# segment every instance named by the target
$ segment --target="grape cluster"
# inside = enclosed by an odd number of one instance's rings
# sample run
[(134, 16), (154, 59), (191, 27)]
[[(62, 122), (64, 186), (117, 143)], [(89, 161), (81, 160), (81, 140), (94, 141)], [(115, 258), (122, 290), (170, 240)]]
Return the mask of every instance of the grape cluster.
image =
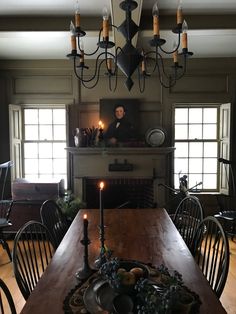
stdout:
[(136, 283), (135, 288), (137, 291), (136, 314), (170, 314), (174, 313), (178, 308), (180, 300), (180, 296), (184, 294), (188, 293), (185, 286), (183, 284), (182, 275), (175, 271), (171, 274), (166, 266), (160, 265), (156, 270), (165, 280), (162, 282), (155, 283), (155, 282), (149, 279), (144, 279), (142, 278)]
[(100, 271), (101, 275), (105, 277), (108, 281), (112, 288), (118, 288), (120, 285), (120, 278), (117, 273), (118, 267), (119, 269), (120, 262), (118, 258), (112, 258), (101, 266)]

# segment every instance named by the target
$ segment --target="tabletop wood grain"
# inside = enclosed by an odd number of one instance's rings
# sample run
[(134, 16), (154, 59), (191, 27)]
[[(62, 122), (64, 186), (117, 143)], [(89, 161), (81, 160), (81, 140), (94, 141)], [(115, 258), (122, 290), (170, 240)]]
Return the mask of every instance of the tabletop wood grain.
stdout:
[[(199, 295), (202, 302), (199, 313), (214, 314), (226, 313), (220, 302), (212, 291), (208, 283), (195, 262), (189, 250), (179, 234), (173, 223), (164, 209), (104, 209), (105, 233), (105, 244), (113, 251), (113, 255), (119, 257), (126, 259), (133, 259), (141, 261), (145, 263), (151, 263), (156, 266), (163, 264), (171, 270), (175, 269), (181, 273), (185, 284)], [(60, 245), (56, 251), (50, 264), (27, 301), (21, 313), (24, 314), (43, 314), (41, 313), (59, 314), (63, 314), (63, 302), (68, 293), (77, 283), (75, 273), (83, 265), (84, 248), (80, 242), (83, 237), (83, 214), (87, 213), (89, 222), (88, 233), (91, 243), (89, 246), (89, 254), (90, 266), (93, 267), (95, 259), (99, 256), (99, 210), (96, 209), (88, 210), (80, 210)]]

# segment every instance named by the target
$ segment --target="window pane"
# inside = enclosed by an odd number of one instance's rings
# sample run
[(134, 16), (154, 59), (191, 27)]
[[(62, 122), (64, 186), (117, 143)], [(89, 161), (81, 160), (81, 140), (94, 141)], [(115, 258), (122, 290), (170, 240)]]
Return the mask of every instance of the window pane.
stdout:
[(39, 172), (42, 174), (51, 174), (52, 172), (52, 159), (40, 159), (39, 162)]
[(175, 187), (178, 188), (178, 172), (182, 170), (182, 174), (188, 175), (190, 185), (194, 186), (200, 182), (205, 183), (198, 188), (201, 190), (217, 190), (218, 186), (218, 170), (219, 170), (217, 158), (218, 158), (219, 146), (218, 134), (219, 110), (217, 106), (208, 107), (204, 105), (197, 107), (186, 106), (183, 108), (175, 108), (175, 145), (176, 149), (174, 153), (174, 169), (175, 175), (174, 179)]
[(217, 173), (217, 159), (215, 158), (210, 158), (208, 159), (204, 159), (204, 172), (207, 173)]
[[(189, 182), (188, 187), (191, 188), (193, 187), (199, 183), (201, 183), (203, 181), (202, 176), (202, 174), (189, 174), (188, 180)], [(199, 190), (203, 189), (202, 188), (202, 184), (199, 184), (200, 185), (196, 188)]]
[(203, 151), (203, 143), (190, 143), (189, 146), (189, 157), (202, 157)]
[(37, 174), (38, 172), (38, 159), (25, 159), (24, 170), (25, 168), (25, 174)]
[(63, 109), (54, 109), (53, 112), (53, 123), (56, 124), (66, 124), (65, 117), (65, 110)]
[(202, 139), (202, 125), (200, 124), (196, 125), (189, 125), (189, 139)]
[(38, 174), (26, 174), (24, 175), (25, 179), (26, 179), (32, 182), (35, 182), (33, 181), (38, 180), (39, 176), (38, 178)]
[(24, 112), (24, 123), (27, 124), (38, 124), (38, 109), (25, 109)]
[(52, 181), (53, 177), (53, 175), (51, 174), (44, 174), (40, 173), (39, 175), (39, 179), (43, 182), (44, 180), (44, 182), (48, 182)]
[(66, 179), (67, 167), (66, 161), (67, 155), (65, 150), (66, 144), (66, 113), (65, 109), (53, 108), (39, 108), (35, 109), (25, 109), (24, 130), (24, 140), (31, 141), (24, 144), (24, 159), (25, 163), (24, 170), (24, 177), (33, 179), (40, 178), (43, 180), (52, 180), (52, 178), (62, 178)]
[(25, 126), (25, 140), (38, 140), (38, 127), (37, 125), (33, 126), (32, 125), (29, 125)]
[(182, 174), (188, 173), (188, 159), (186, 158), (182, 158), (178, 159), (180, 158), (177, 159), (176, 157), (175, 162), (175, 173), (180, 173), (178, 172), (184, 173)]
[(25, 143), (24, 146), (24, 154), (25, 158), (37, 158), (38, 156), (38, 144), (36, 143)]
[(50, 109), (39, 109), (39, 124), (52, 124), (52, 110)]
[(54, 170), (54, 172), (59, 173), (66, 173), (66, 160), (64, 159), (56, 159), (58, 160), (54, 160), (53, 164)]
[(204, 143), (204, 157), (217, 157), (217, 154), (218, 144), (214, 142), (215, 143)]
[(188, 109), (186, 108), (177, 108), (175, 111), (175, 123), (186, 123), (188, 120)]
[(215, 174), (204, 174), (203, 177), (203, 185), (204, 189), (216, 189), (217, 187), (217, 175)]
[(39, 158), (52, 158), (52, 143), (39, 143)]
[(191, 158), (189, 161), (189, 172), (192, 173), (202, 173), (202, 159), (198, 158)]
[(216, 124), (210, 125), (211, 124), (207, 124), (203, 126), (203, 138), (206, 139), (216, 139), (217, 137), (217, 131)]
[(207, 108), (203, 109), (203, 122), (206, 123), (217, 123), (217, 108)]
[(187, 129), (188, 131), (187, 125), (176, 125), (175, 128), (175, 139), (186, 139), (188, 138), (188, 134)]
[(187, 157), (188, 155), (188, 143), (175, 143), (175, 149), (176, 147), (175, 153), (175, 157)]
[(190, 108), (189, 111), (189, 123), (202, 123), (202, 109), (200, 108)]
[(55, 127), (55, 124), (53, 128), (55, 130), (53, 132), (54, 136), (54, 140), (66, 140), (66, 130), (65, 125), (56, 125)]
[(53, 157), (56, 158), (66, 158), (66, 154), (65, 145), (66, 147), (65, 143), (54, 143), (53, 146)]
[(52, 140), (52, 126), (41, 125), (39, 128), (41, 129), (39, 129), (40, 133), (40, 140)]

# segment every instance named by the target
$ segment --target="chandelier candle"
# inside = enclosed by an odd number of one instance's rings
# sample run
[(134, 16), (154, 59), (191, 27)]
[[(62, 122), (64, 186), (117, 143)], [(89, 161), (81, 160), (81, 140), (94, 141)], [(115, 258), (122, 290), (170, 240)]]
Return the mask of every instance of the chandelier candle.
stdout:
[(152, 13), (153, 17), (153, 34), (154, 36), (158, 36), (160, 35), (159, 32), (159, 13), (157, 3), (155, 3), (153, 7)]
[(177, 10), (177, 25), (181, 25), (183, 21), (182, 8), (182, 1), (180, 0), (179, 3)]
[(188, 26), (185, 20), (184, 21), (182, 27), (182, 49), (187, 49), (187, 36)]
[(107, 7), (104, 7), (103, 10), (103, 27), (102, 25), (103, 33), (103, 37), (104, 41), (107, 41), (109, 38), (109, 23), (108, 25), (109, 16)]

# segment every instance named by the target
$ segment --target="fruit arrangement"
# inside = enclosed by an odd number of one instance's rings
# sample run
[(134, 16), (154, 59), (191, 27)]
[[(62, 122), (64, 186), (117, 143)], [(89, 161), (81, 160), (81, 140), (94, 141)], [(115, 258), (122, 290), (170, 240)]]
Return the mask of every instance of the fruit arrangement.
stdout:
[(144, 277), (144, 270), (140, 267), (134, 267), (129, 270), (129, 271), (124, 268), (118, 268), (117, 273), (117, 274), (120, 278), (122, 286), (123, 285), (129, 286), (130, 285), (135, 285), (139, 278)]
[(130, 293), (130, 292), (134, 293), (134, 287), (140, 278), (147, 278), (149, 274), (146, 266), (141, 263), (134, 261), (121, 261), (115, 258), (102, 265), (100, 270), (101, 274), (105, 277), (113, 288), (119, 292)]

